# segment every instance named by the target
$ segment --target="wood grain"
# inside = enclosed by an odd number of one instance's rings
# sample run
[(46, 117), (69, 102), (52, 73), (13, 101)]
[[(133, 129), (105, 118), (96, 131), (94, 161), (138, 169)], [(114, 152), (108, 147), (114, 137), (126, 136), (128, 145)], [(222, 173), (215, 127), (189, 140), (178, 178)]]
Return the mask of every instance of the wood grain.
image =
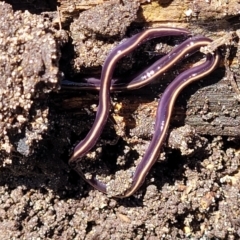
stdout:
[[(237, 36), (230, 41), (227, 37), (221, 48), (222, 59), (221, 66), (214, 73), (202, 80), (187, 87), (179, 98), (176, 104), (173, 116), (172, 127), (179, 126), (185, 123), (195, 127), (198, 133), (203, 134), (231, 136), (238, 136), (240, 133), (240, 116), (239, 91), (237, 86), (240, 86), (239, 65), (239, 61), (240, 51)], [(225, 1), (193, 1), (187, 1), (175, 0), (173, 1), (153, 1), (141, 5), (136, 22), (141, 25), (150, 27), (163, 25), (187, 27), (192, 31), (194, 35), (201, 34), (209, 37), (214, 40), (225, 37), (229, 30), (233, 31), (237, 30), (240, 23), (236, 18), (240, 8), (240, 2), (235, 0)], [(127, 98), (127, 104), (123, 104), (122, 114), (126, 122), (129, 129), (136, 127), (134, 121), (126, 121), (131, 114), (138, 115), (142, 117), (141, 112), (144, 106), (152, 109), (153, 113), (149, 115), (150, 121), (155, 122), (155, 117), (154, 110), (157, 106), (156, 100), (170, 81), (175, 77), (171, 74), (157, 81), (149, 87), (130, 93), (123, 93), (117, 96), (119, 102), (126, 102)], [(84, 95), (84, 100), (80, 97), (68, 98), (67, 103), (62, 105), (67, 109), (76, 109), (76, 102), (81, 109), (85, 108), (79, 103), (85, 102), (86, 106), (90, 106), (93, 102), (97, 105), (97, 101)], [(75, 5), (76, 10), (89, 8), (96, 4), (100, 4), (104, 1), (73, 1)], [(70, 14), (69, 7), (69, 1), (59, 1), (61, 10), (65, 15)], [(179, 71), (179, 65), (172, 71)], [(163, 88), (159, 87), (162, 83)], [(95, 93), (91, 93), (90, 96)]]

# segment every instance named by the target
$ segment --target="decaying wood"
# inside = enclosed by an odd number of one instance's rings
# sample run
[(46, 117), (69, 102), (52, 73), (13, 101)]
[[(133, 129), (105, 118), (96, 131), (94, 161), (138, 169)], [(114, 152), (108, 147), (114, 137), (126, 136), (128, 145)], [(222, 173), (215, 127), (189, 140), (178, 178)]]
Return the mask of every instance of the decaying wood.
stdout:
[[(173, 116), (172, 127), (181, 126), (185, 123), (195, 127), (198, 133), (215, 135), (236, 136), (240, 135), (239, 102), (239, 93), (238, 86), (240, 86), (239, 65), (240, 52), (239, 47), (239, 37), (236, 31), (239, 23), (237, 16), (239, 5), (238, 1), (198, 1), (144, 1), (136, 15), (138, 4), (134, 5), (135, 14), (125, 23), (114, 21), (112, 25), (107, 25), (112, 20), (107, 17), (115, 15), (111, 11), (114, 6), (124, 9), (118, 1), (59, 1), (59, 10), (56, 19), (49, 17), (49, 27), (51, 19), (53, 23), (58, 18), (59, 28), (66, 28), (65, 16), (67, 12), (75, 23), (68, 23), (68, 32), (73, 41), (69, 43), (74, 51), (73, 56), (68, 55), (69, 48), (58, 50), (62, 55), (62, 59), (69, 68), (60, 63), (58, 70), (63, 71), (66, 76), (74, 75), (74, 64), (77, 54), (80, 61), (84, 61), (82, 47), (78, 53), (75, 47), (82, 41), (82, 46), (88, 42), (85, 59), (90, 59), (87, 52), (95, 52), (90, 62), (99, 64), (89, 69), (88, 73), (96, 70), (100, 72), (103, 59), (102, 54), (105, 48), (105, 55), (110, 49), (106, 47), (108, 43), (116, 45), (121, 40), (126, 28), (129, 28), (130, 35), (134, 34), (134, 27), (155, 26), (163, 25), (187, 27), (192, 31), (194, 35), (200, 34), (213, 38), (215, 46), (211, 46), (212, 51), (216, 46), (220, 46), (222, 57), (221, 66), (212, 74), (204, 79), (186, 88), (177, 101)], [(112, 94), (113, 100), (122, 105), (121, 110), (115, 115), (123, 117), (127, 129), (141, 136), (143, 128), (146, 135), (151, 135), (159, 96), (176, 75), (172, 74), (166, 74), (163, 79), (158, 80), (150, 86), (130, 93)], [(95, 116), (91, 107), (93, 103), (97, 105), (98, 94), (84, 91), (72, 97), (72, 92), (60, 91), (52, 101), (58, 103), (54, 106), (56, 113), (63, 110), (76, 115), (77, 126), (75, 127), (77, 135), (90, 126), (89, 122), (85, 122), (86, 118), (93, 120)], [(131, 70), (133, 62), (145, 61), (146, 51), (154, 51), (155, 43), (148, 47), (139, 50), (138, 54), (132, 56), (123, 64), (117, 67), (119, 73), (124, 66)], [(192, 56), (184, 66), (180, 64), (174, 67), (172, 71), (176, 73), (188, 68), (198, 60)], [(97, 27), (92, 22), (82, 25), (83, 30), (80, 34), (81, 28), (73, 27), (78, 25), (77, 21), (81, 21), (81, 16), (85, 16), (83, 23), (93, 19), (99, 19)], [(77, 7), (70, 11), (71, 2), (78, 6), (89, 6), (92, 10), (87, 14), (81, 15), (82, 9)], [(52, 37), (56, 43), (57, 49), (65, 41), (59, 39), (57, 30), (51, 30)], [(109, 6), (109, 13), (107, 7), (103, 8), (106, 12), (102, 21), (98, 11), (93, 12), (96, 4), (100, 10), (102, 5)], [(105, 23), (106, 25), (103, 29), (108, 37), (96, 38), (96, 31), (99, 36)], [(149, 128), (145, 128), (144, 121), (136, 120), (142, 118), (149, 123)], [(27, 117), (20, 127), (25, 132)], [(125, 25), (124, 29), (115, 31), (114, 27)], [(19, 136), (16, 140), (11, 144), (18, 146)], [(97, 18), (90, 18), (91, 14), (96, 14)], [(100, 44), (97, 52), (95, 43)], [(74, 121), (71, 115), (68, 122)], [(75, 17), (76, 13), (80, 13), (80, 17)], [(147, 113), (146, 109), (150, 109), (151, 114)], [(145, 51), (145, 55), (141, 55), (141, 51)], [(19, 69), (18, 62), (15, 69)], [(34, 6), (41, 3), (36, 2)], [(22, 7), (17, 4), (18, 9)], [(132, 26), (129, 24), (134, 20)], [(85, 61), (85, 68), (88, 66)], [(40, 17), (44, 19), (44, 14)]]
[[(72, 38), (83, 32), (71, 32), (70, 23), (76, 20), (80, 13), (95, 8), (94, 3), (98, 6), (111, 1), (121, 5), (125, 0), (64, 0), (60, 1), (48, 0), (7, 0), (10, 5), (0, 0), (1, 21), (0, 42), (1, 53), (0, 57), (1, 83), (0, 123), (3, 133), (0, 140), (0, 176), (1, 208), (0, 235), (4, 239), (159, 239), (164, 237), (168, 239), (214, 239), (238, 239), (240, 231), (239, 226), (239, 140), (240, 129), (239, 100), (240, 77), (239, 70), (239, 35), (231, 40), (227, 36), (239, 28), (239, 1), (233, 0), (192, 1), (168, 0), (140, 1), (142, 4), (136, 19), (127, 30), (126, 36), (130, 36), (143, 27), (164, 25), (186, 27), (192, 31), (194, 35), (201, 34), (216, 40), (209, 50), (219, 45), (222, 56), (220, 67), (207, 77), (187, 87), (180, 95), (175, 106), (170, 129), (181, 126), (186, 123), (194, 127), (185, 126), (170, 133), (176, 142), (168, 140), (158, 160), (149, 173), (144, 184), (134, 196), (125, 200), (110, 198), (89, 186), (67, 165), (71, 150), (76, 143), (83, 139), (94, 121), (98, 102), (97, 92), (62, 90), (58, 91), (62, 75), (78, 77), (72, 64), (78, 53)], [(146, 147), (152, 135), (158, 101), (163, 91), (179, 72), (186, 70), (199, 60), (199, 56), (190, 56), (190, 58), (173, 67), (167, 74), (150, 85), (135, 91), (111, 94), (112, 106), (108, 122), (95, 149), (89, 155), (96, 159), (82, 161), (81, 170), (90, 169), (108, 182), (120, 173), (125, 169), (137, 165), (146, 151)], [(147, 53), (154, 53), (156, 42), (154, 41), (126, 59), (127, 64), (119, 64), (117, 71), (121, 72), (128, 63), (142, 61), (144, 68)], [(202, 134), (232, 136), (226, 144), (226, 138), (198, 136), (194, 130)], [(115, 45), (123, 39), (120, 35), (113, 38), (107, 36), (107, 40)], [(167, 46), (165, 53), (177, 43), (170, 39), (171, 46)], [(94, 38), (86, 38), (90, 43), (95, 46)], [(100, 40), (103, 48), (106, 37)], [(114, 181), (114, 188), (122, 184)], [(21, 13), (18, 9), (31, 11)], [(88, 73), (96, 70), (89, 67)], [(100, 73), (100, 67), (95, 71)]]
[[(173, 114), (172, 127), (176, 127), (185, 124), (195, 127), (197, 132), (201, 134), (235, 136), (239, 136), (240, 132), (239, 98), (238, 91), (237, 93), (230, 82), (235, 80), (226, 78), (222, 79), (225, 71), (221, 69), (212, 74), (208, 77), (198, 83), (194, 83), (186, 88), (182, 94), (178, 99)], [(132, 114), (138, 115), (142, 118), (148, 118), (149, 122), (155, 123), (157, 103), (152, 97), (152, 93), (158, 99), (158, 94), (152, 92), (151, 88), (144, 88), (147, 90), (136, 91), (118, 96), (117, 101), (123, 105), (120, 113), (124, 118), (129, 129), (138, 128), (145, 128), (145, 123), (143, 120), (142, 125), (135, 126), (135, 122), (127, 121), (128, 117)], [(66, 110), (72, 110), (78, 113), (78, 118), (81, 123), (81, 113), (78, 109), (83, 109), (93, 104), (97, 104), (95, 93), (90, 93), (86, 98), (86, 95), (67, 99), (66, 98), (62, 107)], [(166, 87), (170, 79), (166, 77), (165, 81), (158, 80), (151, 87), (155, 89), (160, 89), (159, 94), (161, 94), (163, 89)], [(151, 109), (152, 114), (144, 115), (144, 109)], [(160, 82), (165, 87), (161, 89), (159, 88)], [(112, 94), (113, 98), (117, 94)], [(237, 83), (240, 84), (239, 78)]]
[[(154, 1), (142, 4), (136, 22), (146, 25), (151, 26), (165, 25), (186, 27), (193, 31), (194, 35), (201, 34), (209, 37), (216, 41), (221, 40), (219, 45), (223, 45), (222, 60), (221, 67), (203, 81), (194, 84), (185, 90), (182, 99), (185, 97), (187, 102), (183, 103), (178, 100), (175, 110), (172, 123), (173, 126), (178, 126), (179, 122), (188, 124), (195, 127), (199, 133), (204, 134), (234, 136), (240, 135), (240, 125), (239, 92), (237, 86), (240, 86), (240, 78), (238, 73), (239, 67), (239, 47), (237, 37), (229, 39), (229, 30), (235, 31), (240, 23), (236, 22), (234, 17), (238, 14), (240, 7), (240, 2), (235, 0), (229, 1), (185, 1), (175, 0), (173, 1)], [(125, 115), (133, 112), (137, 109), (142, 109), (145, 104), (149, 105), (149, 93), (151, 96), (151, 91), (147, 88), (146, 93), (141, 90), (141, 103), (135, 97), (135, 93), (127, 95), (131, 104), (123, 105)], [(60, 11), (62, 12), (63, 20), (72, 12), (89, 8), (101, 2), (93, 1), (70, 1), (75, 6), (74, 11), (70, 10), (71, 4), (67, 1), (59, 1), (60, 5)], [(82, 102), (81, 96), (80, 98), (68, 99), (66, 108), (71, 109), (71, 106), (75, 106), (76, 102)], [(91, 98), (84, 99), (86, 106), (91, 106)], [(163, 84), (171, 81), (173, 76), (164, 78)], [(155, 116), (153, 113), (151, 121), (155, 122)], [(152, 105), (156, 108), (156, 101), (152, 101)], [(226, 58), (226, 51), (230, 51), (229, 56)], [(158, 81), (154, 87), (159, 85)], [(118, 101), (123, 101), (120, 97)], [(158, 98), (157, 93), (154, 97)], [(130, 124), (129, 128), (134, 127)]]

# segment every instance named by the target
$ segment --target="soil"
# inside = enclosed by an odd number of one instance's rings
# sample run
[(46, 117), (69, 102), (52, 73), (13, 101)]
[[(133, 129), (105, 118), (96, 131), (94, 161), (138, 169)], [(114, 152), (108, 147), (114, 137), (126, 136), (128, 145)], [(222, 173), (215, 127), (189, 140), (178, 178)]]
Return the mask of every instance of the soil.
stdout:
[[(94, 120), (98, 101), (98, 93), (86, 90), (78, 91), (61, 89), (61, 80), (68, 78), (76, 80), (82, 75), (99, 74), (107, 53), (123, 39), (140, 31), (143, 27), (151, 24), (141, 22), (144, 15), (141, 10), (159, 1), (98, 1), (78, 1), (71, 16), (70, 0), (66, 21), (61, 21), (61, 12), (57, 6), (67, 6), (66, 1), (58, 1), (58, 5), (53, 1), (24, 1), (20, 4), (14, 1), (0, 2), (0, 127), (0, 233), (1, 239), (197, 239), (240, 239), (240, 141), (238, 131), (239, 100), (235, 98), (236, 92), (231, 87), (230, 92), (234, 110), (223, 114), (230, 127), (226, 129), (219, 123), (211, 124), (211, 119), (204, 117), (204, 127), (197, 127), (188, 120), (188, 115), (209, 116), (211, 105), (203, 96), (199, 88), (194, 95), (197, 99), (203, 99), (204, 105), (199, 104), (197, 111), (190, 111), (192, 100), (178, 100), (167, 138), (159, 157), (147, 176), (143, 185), (132, 197), (120, 199), (113, 196), (126, 189), (124, 184), (131, 184), (130, 170), (134, 169), (144, 154), (153, 134), (157, 103), (159, 96), (159, 81), (143, 89), (126, 93), (113, 93), (109, 119), (102, 135), (96, 146), (81, 162), (80, 166), (85, 175), (94, 174), (109, 184), (109, 193), (105, 194), (94, 189), (86, 182), (68, 165), (68, 161), (76, 144), (86, 135)], [(121, 61), (116, 68), (116, 74), (125, 74), (152, 62), (153, 47), (157, 48), (153, 41), (142, 46), (135, 52)], [(163, 39), (162, 54), (166, 53), (179, 39)], [(231, 18), (239, 24), (238, 12), (232, 6), (233, 1), (229, 1), (229, 12), (231, 9)], [(224, 70), (223, 63), (211, 78), (218, 80)], [(176, 1), (162, 1), (166, 8)], [(221, 125), (216, 132), (208, 130)], [(234, 73), (238, 72), (239, 64), (235, 62), (236, 69)], [(185, 20), (184, 24), (189, 21), (190, 15)], [(225, 48), (220, 51), (226, 55)], [(232, 59), (238, 57), (236, 52)], [(190, 95), (186, 92), (183, 97)], [(172, 72), (165, 80), (171, 77)], [(215, 83), (211, 86), (216, 89)]]

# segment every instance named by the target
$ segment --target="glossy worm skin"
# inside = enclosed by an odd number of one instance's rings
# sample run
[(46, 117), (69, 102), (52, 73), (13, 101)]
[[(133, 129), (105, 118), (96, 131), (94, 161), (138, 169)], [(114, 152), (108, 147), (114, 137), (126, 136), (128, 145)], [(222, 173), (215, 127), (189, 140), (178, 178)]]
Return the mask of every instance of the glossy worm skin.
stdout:
[(217, 66), (220, 58), (217, 52), (214, 55), (208, 54), (204, 63), (200, 65), (185, 71), (176, 77), (174, 81), (170, 84), (164, 92), (159, 103), (157, 110), (157, 116), (155, 125), (154, 129), (154, 133), (153, 137), (145, 154), (143, 158), (137, 167), (133, 177), (133, 182), (131, 187), (124, 195), (125, 198), (131, 195), (136, 192), (143, 183), (145, 178), (152, 166), (156, 161), (159, 155), (161, 146), (166, 138), (170, 120), (175, 102), (177, 97), (184, 87), (197, 80), (202, 78), (212, 72)]
[[(149, 171), (153, 165), (156, 161), (160, 153), (161, 147), (166, 138), (170, 120), (175, 102), (180, 92), (188, 85), (197, 80), (202, 78), (212, 72), (218, 65), (220, 57), (217, 51), (213, 55), (209, 54), (206, 57), (206, 61), (179, 74), (174, 80), (166, 89), (163, 94), (159, 102), (157, 110), (155, 127), (154, 128), (154, 133), (153, 137), (143, 158), (136, 168), (135, 172), (133, 176), (133, 181), (131, 187), (122, 195), (116, 197), (122, 198), (130, 196), (136, 192), (143, 183)], [(86, 179), (80, 169), (74, 169), (90, 184), (95, 188), (99, 190), (106, 193), (106, 184), (99, 181), (94, 177), (91, 179)]]
[[(154, 63), (151, 66), (137, 74), (131, 81), (126, 83), (126, 81), (122, 82), (118, 79), (112, 79), (110, 91), (119, 91), (132, 90), (140, 88), (148, 84), (157, 77), (158, 77), (176, 64), (181, 60), (189, 56), (195, 52), (201, 47), (206, 45), (210, 43), (211, 39), (201, 36), (196, 36), (188, 39), (180, 44), (176, 47), (170, 52)], [(62, 82), (61, 86), (64, 88), (77, 89), (100, 90), (100, 80), (95, 78), (85, 79), (89, 82), (81, 83), (76, 83), (71, 81), (65, 80)]]
[(144, 42), (151, 39), (159, 37), (167, 36), (190, 35), (189, 31), (185, 29), (177, 28), (162, 27), (158, 28), (147, 29), (137, 34), (132, 37), (121, 43), (115, 48), (110, 52), (103, 65), (101, 79), (99, 94), (99, 103), (98, 108), (93, 126), (87, 135), (75, 148), (73, 154), (70, 159), (69, 162), (70, 165), (75, 165), (79, 158), (83, 156), (89, 151), (90, 151), (97, 141), (102, 132), (108, 117), (110, 105), (110, 91), (111, 81), (114, 69), (118, 60), (128, 54)]

